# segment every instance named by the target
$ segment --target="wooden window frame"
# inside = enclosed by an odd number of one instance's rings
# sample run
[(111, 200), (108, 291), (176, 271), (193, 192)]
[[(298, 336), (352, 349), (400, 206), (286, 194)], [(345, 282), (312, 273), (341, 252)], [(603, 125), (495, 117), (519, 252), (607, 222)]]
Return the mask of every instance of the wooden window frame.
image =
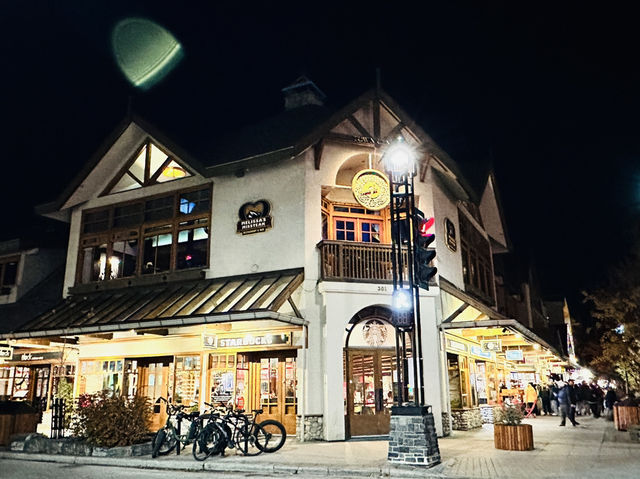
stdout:
[[(335, 223), (337, 219), (344, 219), (356, 221), (356, 241), (345, 241), (350, 243), (371, 244), (391, 244), (390, 223), (390, 213), (388, 208), (375, 212), (368, 210), (361, 205), (329, 202), (326, 198), (322, 198), (321, 216), (326, 216), (327, 220), (327, 238), (322, 238), (333, 241), (343, 241), (336, 239), (336, 232)], [(380, 222), (381, 226), (380, 237), (380, 243), (361, 242), (361, 232), (359, 226), (362, 221), (373, 221)], [(352, 212), (351, 209), (362, 209), (366, 213), (360, 213)], [(336, 208), (347, 208), (351, 211), (337, 211)]]
[(465, 287), (488, 300), (493, 304), (495, 301), (495, 283), (490, 243), (465, 215), (460, 211), (459, 216), (460, 246), (463, 268), (467, 268), (466, 274), (463, 270), (463, 276)]
[[(113, 280), (150, 276), (188, 270), (208, 267), (210, 258), (210, 234), (212, 199), (212, 186), (209, 184), (205, 186), (201, 185), (181, 190), (141, 198), (111, 205), (107, 207), (90, 209), (83, 211), (80, 229), (75, 284), (82, 284), (97, 283), (110, 280), (110, 266), (107, 260), (104, 280), (90, 280), (82, 283), (82, 271), (85, 248), (102, 244), (107, 244), (106, 257), (112, 256), (114, 243), (134, 238), (138, 240), (138, 250), (136, 258), (136, 266), (134, 275), (130, 276), (115, 278)], [(195, 229), (202, 227), (209, 229), (209, 238), (207, 242), (206, 259), (206, 264), (190, 268), (177, 269), (177, 254), (179, 231)], [(169, 232), (172, 236), (169, 270), (157, 273), (143, 274), (143, 248), (145, 238)], [(209, 207), (207, 211), (184, 214), (180, 213), (180, 199), (182, 195), (201, 190), (209, 190)], [(165, 197), (172, 197), (173, 207), (172, 217), (150, 221), (144, 221), (145, 206), (146, 202)], [(133, 204), (142, 204), (142, 222), (136, 225), (118, 227), (114, 227), (114, 216), (116, 209)], [(86, 215), (103, 211), (109, 211), (107, 230), (88, 233), (84, 233)], [(153, 228), (159, 228), (152, 233), (148, 231)]]

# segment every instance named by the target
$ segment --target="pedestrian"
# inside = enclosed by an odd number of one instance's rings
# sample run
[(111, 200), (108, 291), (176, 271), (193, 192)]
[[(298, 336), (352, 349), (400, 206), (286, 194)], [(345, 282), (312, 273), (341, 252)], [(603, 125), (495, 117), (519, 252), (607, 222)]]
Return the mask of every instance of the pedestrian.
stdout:
[(561, 381), (558, 382), (559, 391), (558, 395), (559, 411), (560, 409), (561, 421), (560, 426), (565, 426), (567, 416), (574, 427), (580, 424), (575, 421), (575, 409), (577, 398), (573, 385), (573, 380), (569, 380), (568, 385)]
[(589, 406), (590, 401), (591, 391), (586, 381), (582, 381), (582, 383), (578, 385), (574, 386), (576, 393), (577, 398), (576, 411), (577, 415), (581, 416), (585, 416), (589, 414), (590, 410)]
[(559, 407), (558, 396), (560, 389), (557, 382), (553, 381), (550, 386), (550, 397), (551, 403), (552, 415), (559, 415)]
[(596, 383), (592, 383), (590, 387), (591, 392), (590, 401), (590, 407), (594, 418), (599, 418), (601, 414), (602, 409), (602, 405), (604, 394), (601, 389)]
[(527, 415), (533, 415), (534, 418), (536, 414), (536, 406), (538, 395), (533, 383), (530, 382), (527, 386), (525, 390), (524, 396), (524, 400), (526, 407)]
[(613, 411), (614, 405), (617, 400), (617, 396), (615, 390), (610, 386), (609, 386), (605, 395), (604, 401), (606, 409), (606, 418), (609, 420), (613, 420)]
[(551, 390), (549, 386), (542, 384), (540, 392), (540, 398), (542, 402), (542, 409), (544, 415), (552, 415), (551, 402)]

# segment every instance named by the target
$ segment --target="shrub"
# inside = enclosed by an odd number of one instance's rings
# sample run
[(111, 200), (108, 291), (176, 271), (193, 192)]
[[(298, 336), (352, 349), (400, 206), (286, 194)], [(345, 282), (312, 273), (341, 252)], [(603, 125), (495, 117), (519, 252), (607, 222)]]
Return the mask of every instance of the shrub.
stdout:
[(521, 408), (517, 405), (503, 405), (495, 411), (494, 418), (494, 424), (515, 425), (519, 425), (523, 418), (523, 414)]
[(102, 447), (126, 446), (146, 441), (148, 437), (151, 414), (151, 408), (147, 398), (137, 396), (132, 398), (116, 395), (107, 390), (93, 395), (82, 395), (79, 399), (75, 414), (73, 426), (74, 435), (84, 438), (91, 444)]

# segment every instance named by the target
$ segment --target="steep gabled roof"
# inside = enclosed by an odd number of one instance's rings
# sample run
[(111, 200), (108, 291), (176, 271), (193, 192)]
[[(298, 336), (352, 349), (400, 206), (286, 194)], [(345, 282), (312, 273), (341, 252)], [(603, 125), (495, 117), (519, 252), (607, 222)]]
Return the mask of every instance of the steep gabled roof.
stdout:
[(36, 207), (36, 213), (47, 216), (55, 217), (58, 219), (65, 219), (60, 215), (56, 215), (63, 207), (68, 200), (78, 189), (83, 182), (92, 172), (111, 148), (132, 124), (136, 125), (150, 136), (169, 149), (185, 161), (195, 170), (199, 173), (204, 175), (204, 168), (201, 163), (180, 146), (170, 139), (170, 137), (147, 121), (134, 113), (130, 113), (122, 120), (118, 124), (81, 169), (66, 186), (60, 195), (54, 201), (40, 205)]

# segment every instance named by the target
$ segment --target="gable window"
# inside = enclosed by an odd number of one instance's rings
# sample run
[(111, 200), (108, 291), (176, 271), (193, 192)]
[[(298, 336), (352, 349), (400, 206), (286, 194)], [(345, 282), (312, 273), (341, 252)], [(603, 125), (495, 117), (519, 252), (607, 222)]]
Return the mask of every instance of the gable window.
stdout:
[(104, 194), (116, 193), (126, 191), (191, 176), (190, 172), (169, 154), (149, 140), (146, 140), (144, 144), (139, 148), (132, 158), (111, 182), (103, 193)]
[(5, 295), (10, 293), (10, 288), (16, 284), (19, 256), (4, 258), (0, 259), (0, 294)]
[(492, 263), (490, 246), (488, 241), (466, 217), (463, 213), (459, 213), (460, 229), (460, 240), (463, 271), (463, 278), (466, 288), (477, 295), (493, 304), (494, 300)]
[(208, 262), (209, 230), (211, 203), (211, 191), (209, 187), (175, 193), (86, 212), (83, 217), (81, 232), (77, 282), (85, 283), (145, 275), (150, 275), (206, 266)]

